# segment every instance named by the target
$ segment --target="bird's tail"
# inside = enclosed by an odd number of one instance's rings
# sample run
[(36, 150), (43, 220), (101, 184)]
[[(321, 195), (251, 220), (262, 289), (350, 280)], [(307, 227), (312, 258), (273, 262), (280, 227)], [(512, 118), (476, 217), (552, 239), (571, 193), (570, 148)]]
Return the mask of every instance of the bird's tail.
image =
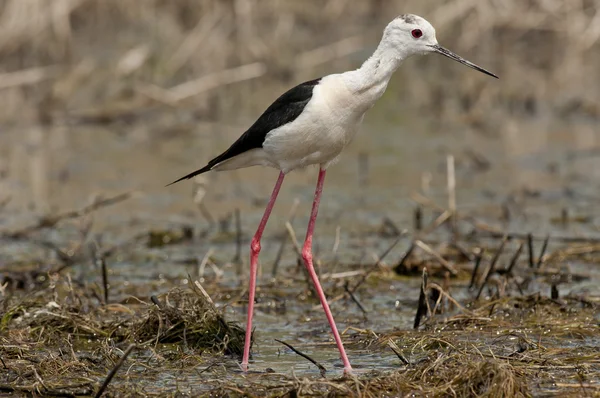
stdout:
[(195, 177), (197, 175), (210, 171), (213, 167), (214, 166), (212, 162), (202, 168), (184, 176), (166, 185), (167, 187), (181, 181)]

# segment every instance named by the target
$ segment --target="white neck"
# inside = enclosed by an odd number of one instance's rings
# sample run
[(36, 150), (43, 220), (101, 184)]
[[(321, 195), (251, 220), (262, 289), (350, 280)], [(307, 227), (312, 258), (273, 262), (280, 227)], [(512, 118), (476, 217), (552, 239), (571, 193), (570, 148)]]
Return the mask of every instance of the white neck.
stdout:
[(393, 74), (398, 68), (406, 56), (403, 52), (393, 48), (388, 39), (384, 36), (376, 50), (371, 57), (366, 60), (359, 69), (344, 73), (343, 77), (349, 89), (356, 94), (364, 94), (368, 96), (368, 100), (374, 102), (381, 97), (385, 91), (387, 85)]

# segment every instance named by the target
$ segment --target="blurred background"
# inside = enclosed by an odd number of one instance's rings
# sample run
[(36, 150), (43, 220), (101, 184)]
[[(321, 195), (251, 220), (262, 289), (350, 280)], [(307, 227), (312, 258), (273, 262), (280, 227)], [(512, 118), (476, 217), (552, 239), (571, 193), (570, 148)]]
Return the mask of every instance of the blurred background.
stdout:
[[(94, 226), (121, 228), (125, 221), (154, 226), (187, 221), (214, 223), (240, 208), (245, 229), (252, 230), (278, 173), (258, 168), (204, 176), (198, 180), (164, 188), (167, 183), (199, 167), (229, 146), (282, 91), (304, 80), (359, 67), (377, 45), (385, 25), (399, 14), (418, 13), (436, 26), (439, 43), (501, 76), (499, 82), (436, 55), (408, 60), (395, 75), (384, 98), (368, 113), (360, 135), (329, 173), (320, 226), (331, 236), (337, 227), (348, 229), (378, 225), (384, 216), (403, 226), (412, 218), (411, 192), (417, 191), (443, 203), (446, 199), (446, 156), (455, 156), (458, 208), (518, 227), (525, 219), (531, 228), (551, 229), (551, 218), (567, 207), (574, 214), (594, 214), (600, 186), (600, 0), (319, 0), (5, 0), (0, 2), (0, 201), (5, 209), (0, 223), (11, 226), (38, 215), (79, 207), (96, 197), (136, 190), (140, 195), (103, 213)], [(307, 216), (317, 174), (312, 168), (289, 176), (274, 215), (286, 218), (294, 199), (300, 199), (299, 218)], [(596, 221), (575, 226), (575, 230), (596, 230)]]

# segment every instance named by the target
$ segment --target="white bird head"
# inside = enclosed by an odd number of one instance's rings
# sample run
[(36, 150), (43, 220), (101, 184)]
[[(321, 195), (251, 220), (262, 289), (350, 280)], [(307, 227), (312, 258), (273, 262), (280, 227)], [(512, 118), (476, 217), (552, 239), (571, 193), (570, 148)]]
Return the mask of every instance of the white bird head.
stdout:
[(461, 57), (449, 50), (439, 45), (436, 36), (435, 30), (429, 22), (420, 16), (410, 14), (406, 14), (398, 17), (388, 24), (384, 31), (383, 40), (387, 42), (403, 59), (415, 55), (424, 55), (430, 53), (438, 53), (490, 76), (498, 78), (496, 75)]

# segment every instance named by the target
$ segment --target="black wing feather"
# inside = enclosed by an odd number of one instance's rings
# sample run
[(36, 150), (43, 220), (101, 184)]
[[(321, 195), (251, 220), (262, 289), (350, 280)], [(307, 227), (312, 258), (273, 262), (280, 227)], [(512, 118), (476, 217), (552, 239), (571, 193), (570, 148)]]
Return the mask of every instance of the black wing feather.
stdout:
[(302, 83), (292, 88), (283, 94), (274, 102), (269, 106), (250, 128), (245, 132), (224, 152), (210, 161), (206, 166), (187, 175), (171, 183), (170, 185), (195, 176), (211, 170), (217, 164), (255, 148), (261, 148), (266, 137), (269, 132), (293, 121), (301, 114), (305, 107), (312, 97), (314, 87), (318, 84), (321, 78)]

